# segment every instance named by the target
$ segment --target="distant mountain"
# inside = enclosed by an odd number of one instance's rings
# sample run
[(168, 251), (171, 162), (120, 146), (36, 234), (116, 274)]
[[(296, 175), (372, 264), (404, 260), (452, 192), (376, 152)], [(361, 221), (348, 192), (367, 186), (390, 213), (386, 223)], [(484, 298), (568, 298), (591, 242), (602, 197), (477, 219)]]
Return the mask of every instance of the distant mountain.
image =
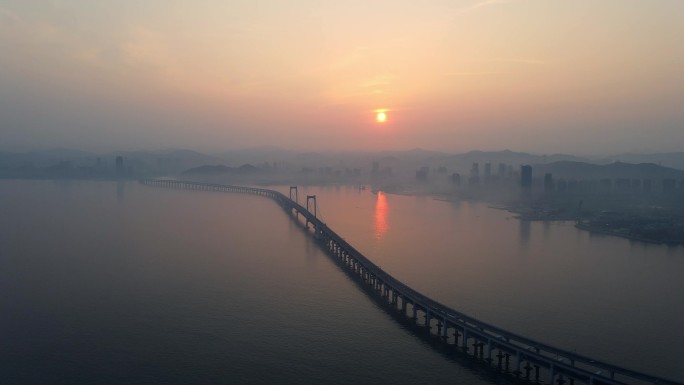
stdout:
[[(492, 172), (498, 169), (498, 163), (503, 163), (517, 170), (523, 164), (534, 165), (535, 174), (550, 172), (560, 175), (653, 175), (677, 175), (672, 169), (684, 170), (684, 152), (676, 152), (656, 154), (624, 154), (592, 159), (566, 154), (533, 154), (508, 150), (494, 151), (473, 151), (457, 154), (417, 148), (399, 151), (302, 151), (288, 150), (276, 147), (262, 147), (226, 151), (214, 154), (208, 154), (186, 149), (172, 149), (152, 151), (119, 151), (100, 154), (84, 151), (65, 149), (53, 149), (25, 152), (0, 152), (0, 169), (7, 174), (19, 170), (69, 164), (73, 168), (87, 167), (97, 170), (99, 174), (110, 172), (114, 169), (116, 156), (123, 156), (125, 168), (139, 175), (174, 175), (183, 171), (204, 173), (208, 175), (255, 172), (260, 169), (253, 166), (240, 170), (239, 165), (257, 165), (266, 171), (269, 167), (296, 173), (304, 168), (316, 169), (330, 167), (338, 169), (359, 168), (364, 173), (369, 172), (374, 162), (378, 162), (381, 170), (391, 169), (394, 176), (413, 177), (415, 170), (425, 167), (434, 168), (446, 167), (449, 172), (459, 172), (468, 175), (473, 163), (480, 163), (480, 172), (484, 172), (484, 163), (492, 163)], [(626, 164), (652, 164), (637, 168)], [(671, 168), (669, 172), (655, 167), (659, 165)], [(594, 167), (600, 165), (610, 166), (606, 168)]]
[(257, 164), (265, 162), (289, 162), (302, 153), (300, 152), (288, 150), (275, 147), (257, 147), (259, 148), (239, 149), (226, 151), (215, 154), (215, 157), (219, 159), (225, 163), (234, 165), (237, 164), (252, 163)]
[(606, 158), (606, 162), (611, 162), (616, 161), (632, 163), (653, 163), (668, 167), (684, 170), (684, 152), (671, 152), (667, 153), (637, 154), (629, 154), (631, 153), (615, 155)]
[(207, 176), (230, 175), (230, 174), (237, 175), (253, 175), (262, 172), (262, 170), (250, 164), (245, 164), (236, 168), (223, 165), (205, 165), (189, 169), (182, 172), (182, 175), (193, 176)]
[(619, 178), (638, 179), (657, 179), (672, 178), (677, 180), (684, 179), (684, 171), (651, 163), (642, 163), (636, 164), (620, 162), (616, 162), (604, 165), (591, 164), (583, 162), (561, 161), (547, 164), (539, 164), (533, 165), (533, 175), (538, 176), (542, 176), (546, 173), (552, 173), (555, 178), (594, 179), (610, 178), (611, 179)]
[(94, 154), (89, 152), (77, 150), (63, 149), (47, 149), (45, 150), (40, 150), (24, 152), (0, 152), (0, 164), (9, 165), (14, 165), (27, 162), (31, 162), (37, 164), (52, 164), (66, 160), (70, 161), (83, 159), (94, 156)]
[(196, 151), (181, 149), (172, 149), (174, 150), (151, 151), (117, 151), (102, 155), (103, 157), (112, 158), (116, 156), (121, 156), (127, 158), (152, 162), (159, 159), (166, 160), (173, 160), (182, 164), (187, 167), (213, 163), (217, 163), (218, 159), (214, 156), (201, 153)]
[(240, 174), (252, 174), (257, 173), (262, 171), (262, 170), (250, 164), (244, 164), (236, 169), (236, 172)]
[(222, 165), (205, 165), (189, 169), (182, 172), (182, 175), (221, 175), (232, 172), (235, 169)]
[(87, 151), (58, 148), (55, 149), (48, 149), (44, 150), (32, 151), (25, 154), (31, 157), (45, 159), (49, 158), (51, 159), (78, 158), (92, 156), (95, 154)]
[(453, 161), (457, 161), (465, 163), (485, 163), (489, 162), (494, 163), (503, 163), (515, 166), (526, 164), (540, 164), (561, 161), (592, 162), (587, 158), (583, 158), (572, 155), (563, 154), (541, 155), (537, 155), (521, 152), (516, 152), (509, 150), (504, 150), (500, 151), (471, 151), (466, 153), (453, 155), (448, 158)]
[(403, 163), (422, 162), (428, 159), (443, 158), (450, 154), (441, 152), (418, 149), (403, 151), (312, 151), (300, 151), (286, 150), (275, 147), (261, 147), (253, 149), (232, 150), (216, 154), (216, 157), (222, 159), (225, 164), (236, 164), (245, 163), (260, 164), (267, 162), (285, 163), (295, 168), (300, 167), (319, 167), (334, 166), (355, 167), (370, 167), (373, 161), (378, 161), (387, 166), (398, 162)]
[(162, 156), (179, 158), (188, 160), (189, 161), (201, 162), (208, 163), (212, 161), (216, 161), (217, 159), (215, 156), (209, 155), (199, 152), (191, 150), (183, 149), (173, 149), (171, 150), (167, 150), (154, 152), (152, 153)]

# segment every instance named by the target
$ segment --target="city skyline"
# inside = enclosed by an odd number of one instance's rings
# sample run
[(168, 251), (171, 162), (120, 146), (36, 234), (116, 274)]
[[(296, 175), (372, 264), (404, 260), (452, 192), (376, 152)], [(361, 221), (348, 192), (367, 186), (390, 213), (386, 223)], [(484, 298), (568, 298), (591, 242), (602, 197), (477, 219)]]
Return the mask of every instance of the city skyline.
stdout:
[[(537, 0), (435, 1), (419, 5), (408, 2), (341, 3), (304, 1), (283, 3), (221, 2), (123, 2), (100, 4), (80, 1), (20, 2), (0, 2), (0, 99), (0, 112), (4, 149), (59, 147), (93, 150), (187, 148), (205, 151), (268, 146), (301, 149), (382, 151), (418, 148), (455, 152), (509, 148), (518, 151), (581, 154), (679, 151), (684, 140), (684, 114), (678, 104), (684, 99), (684, 49), (679, 42), (684, 33), (682, 2), (579, 1), (562, 3)], [(376, 122), (378, 111), (386, 114), (386, 122)]]

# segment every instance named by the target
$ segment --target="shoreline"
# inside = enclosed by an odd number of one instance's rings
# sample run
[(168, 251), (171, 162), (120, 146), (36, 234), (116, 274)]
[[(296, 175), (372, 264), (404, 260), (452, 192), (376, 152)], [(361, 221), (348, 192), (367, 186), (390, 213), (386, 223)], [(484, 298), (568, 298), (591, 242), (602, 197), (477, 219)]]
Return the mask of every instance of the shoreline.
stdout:
[(666, 240), (640, 237), (622, 233), (608, 229), (599, 229), (589, 225), (583, 224), (577, 215), (568, 216), (548, 217), (549, 213), (538, 215), (540, 216), (528, 216), (519, 209), (505, 205), (498, 205), (495, 203), (489, 204), (485, 201), (451, 196), (441, 194), (412, 192), (408, 191), (400, 192), (394, 192), (379, 190), (388, 194), (404, 196), (428, 196), (435, 200), (445, 202), (468, 201), (483, 203), (487, 204), (487, 207), (496, 210), (504, 210), (512, 214), (514, 218), (520, 221), (541, 222), (567, 222), (571, 221), (575, 222), (575, 228), (589, 232), (591, 234), (595, 234), (619, 237), (634, 242), (639, 242), (647, 244), (670, 246), (684, 246), (684, 241)]
[(604, 229), (598, 229), (588, 225), (579, 222), (575, 224), (575, 228), (587, 231), (592, 234), (606, 235), (610, 236), (614, 236), (618, 237), (632, 241), (645, 243), (649, 244), (653, 244), (669, 246), (684, 246), (684, 241), (662, 240), (647, 238), (632, 236), (627, 234), (623, 234), (612, 230)]

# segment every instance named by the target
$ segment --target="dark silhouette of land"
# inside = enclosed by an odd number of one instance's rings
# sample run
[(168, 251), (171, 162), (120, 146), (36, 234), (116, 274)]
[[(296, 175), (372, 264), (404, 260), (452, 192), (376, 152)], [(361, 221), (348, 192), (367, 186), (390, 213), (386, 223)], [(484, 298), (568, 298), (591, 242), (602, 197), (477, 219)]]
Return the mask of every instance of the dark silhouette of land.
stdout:
[[(365, 152), (300, 152), (273, 148), (249, 149), (208, 155), (188, 150), (120, 152), (101, 154), (70, 150), (56, 150), (21, 153), (0, 152), (0, 178), (59, 179), (90, 179), (119, 180), (163, 177), (217, 183), (263, 185), (314, 185), (343, 184), (361, 186), (396, 194), (429, 195), (451, 200), (481, 200), (512, 211), (522, 220), (573, 220), (580, 229), (650, 242), (684, 243), (684, 152), (677, 153), (609, 156), (590, 158), (564, 154), (538, 155), (506, 150), (493, 152), (477, 151), (455, 154), (417, 149), (405, 151)], [(630, 159), (659, 161), (642, 163), (628, 163)]]

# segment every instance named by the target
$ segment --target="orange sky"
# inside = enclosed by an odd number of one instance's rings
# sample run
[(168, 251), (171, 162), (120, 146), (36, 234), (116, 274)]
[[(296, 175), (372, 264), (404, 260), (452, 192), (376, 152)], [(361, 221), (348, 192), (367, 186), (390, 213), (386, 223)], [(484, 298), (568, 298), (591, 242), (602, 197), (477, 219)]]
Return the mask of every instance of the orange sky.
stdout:
[[(579, 153), (683, 150), (684, 126), (684, 1), (609, 0), (597, 1), (510, 0), (456, 1), (173, 1), (131, 1), (103, 2), (58, 0), (39, 2), (5, 0), (0, 5), (0, 127), (5, 148), (58, 146), (97, 149), (182, 147), (209, 150), (268, 145), (302, 149), (403, 149), (419, 147), (453, 151), (508, 148), (522, 151)], [(376, 109), (387, 109), (388, 121), (379, 125), (374, 117)]]

